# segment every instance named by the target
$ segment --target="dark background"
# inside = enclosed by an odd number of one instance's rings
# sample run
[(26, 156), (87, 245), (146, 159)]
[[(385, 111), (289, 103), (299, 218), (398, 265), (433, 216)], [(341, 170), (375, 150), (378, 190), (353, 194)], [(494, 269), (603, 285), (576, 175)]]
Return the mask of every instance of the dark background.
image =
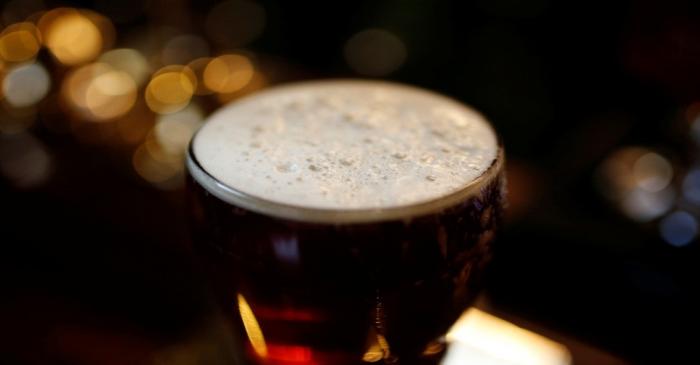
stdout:
[[(698, 147), (692, 140), (692, 103), (700, 99), (700, 3), (689, 1), (518, 1), (514, 0), (446, 1), (389, 0), (341, 2), (260, 1), (267, 15), (263, 33), (242, 47), (252, 53), (272, 84), (294, 80), (333, 77), (366, 77), (349, 67), (342, 50), (347, 39), (366, 28), (385, 28), (405, 42), (406, 58), (399, 69), (382, 77), (444, 92), (478, 108), (491, 120), (503, 138), (508, 160), (511, 211), (499, 240), (486, 292), (494, 307), (588, 342), (636, 363), (671, 363), (693, 353), (698, 303), (694, 298), (698, 276), (698, 238), (680, 247), (666, 243), (658, 231), (663, 214), (640, 223), (624, 212), (597, 177), (600, 165), (622, 147), (643, 146), (667, 158), (674, 170), (671, 185), (680, 193), (685, 174), (698, 164)], [(134, 146), (92, 143), (46, 127), (48, 121), (67, 118), (46, 102), (40, 105), (35, 122), (28, 131), (50, 151), (53, 172), (46, 182), (30, 188), (19, 187), (9, 178), (0, 175), (1, 237), (0, 271), (4, 285), (0, 317), (2, 346), (19, 363), (48, 363), (64, 349), (86, 342), (96, 344), (94, 358), (100, 358), (100, 341), (130, 342), (132, 337), (106, 333), (136, 333), (161, 345), (185, 335), (209, 311), (200, 280), (186, 256), (188, 237), (182, 187), (162, 189), (142, 179), (130, 166)], [(115, 21), (117, 47), (124, 44), (126, 34), (137, 34), (146, 26), (169, 26), (186, 33), (203, 34), (205, 14), (218, 2), (154, 1), (98, 2), (43, 1), (46, 10), (60, 5), (95, 9)], [(697, 218), (699, 210), (679, 193), (669, 212), (681, 208)], [(44, 50), (39, 55), (54, 76), (62, 73)], [(219, 106), (209, 98), (201, 101), (206, 112)], [(45, 343), (52, 350), (36, 351), (35, 343)], [(212, 54), (229, 50), (212, 45)], [(16, 137), (0, 135), (4, 145)], [(138, 9), (123, 17), (124, 9)], [(57, 346), (51, 338), (64, 338)]]

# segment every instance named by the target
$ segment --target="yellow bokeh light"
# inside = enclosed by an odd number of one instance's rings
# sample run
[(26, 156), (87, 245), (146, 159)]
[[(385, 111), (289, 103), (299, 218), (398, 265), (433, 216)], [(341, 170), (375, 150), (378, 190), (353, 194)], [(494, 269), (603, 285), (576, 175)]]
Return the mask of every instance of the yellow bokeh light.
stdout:
[(116, 70), (123, 71), (129, 74), (136, 83), (138, 85), (142, 85), (148, 77), (150, 72), (150, 67), (145, 57), (138, 50), (127, 48), (120, 48), (111, 50), (101, 55), (98, 62), (100, 62), (108, 64)]
[[(6, 66), (0, 57), (0, 82), (2, 82), (5, 76), (6, 70), (5, 71)], [(1, 86), (0, 89), (0, 102), (4, 97), (4, 95)]]
[(97, 76), (110, 70), (108, 65), (101, 63), (95, 63), (83, 66), (72, 71), (63, 80), (61, 93), (64, 99), (72, 109), (78, 109), (82, 110), (88, 108), (86, 94), (92, 80)]
[(132, 158), (132, 163), (135, 170), (143, 179), (159, 187), (166, 188), (177, 188), (179, 184), (168, 184), (169, 181), (173, 181), (178, 175), (182, 173), (181, 161), (165, 161), (154, 158), (154, 157), (144, 143), (136, 149)]
[(67, 102), (69, 108), (81, 118), (93, 121), (103, 121), (121, 117), (131, 110), (137, 98), (137, 85), (127, 72), (116, 70), (106, 63), (94, 63), (82, 67), (69, 74), (64, 81), (62, 92), (63, 99)]
[(158, 76), (153, 79), (150, 85), (152, 95), (160, 102), (167, 104), (179, 104), (187, 101), (193, 93), (193, 86), (192, 84), (185, 75), (179, 72), (170, 72)]
[(238, 294), (237, 297), (239, 312), (247, 335), (253, 349), (257, 355), (263, 358), (267, 357), (268, 351), (266, 343), (261, 329), (255, 317), (251, 308), (245, 299), (242, 294)]
[(157, 163), (169, 165), (181, 164), (183, 161), (183, 157), (179, 155), (171, 153), (163, 147), (155, 134), (153, 130), (151, 130), (142, 144), (151, 159)]
[(146, 89), (145, 94), (146, 102), (150, 109), (159, 114), (167, 114), (176, 112), (186, 107), (193, 95), (197, 84), (195, 74), (186, 66), (169, 66), (160, 70), (153, 76)]
[(99, 16), (90, 16), (86, 13), (71, 8), (59, 8), (50, 11), (43, 15), (39, 21), (39, 27), (47, 47), (58, 61), (65, 65), (75, 65), (87, 62), (97, 57), (105, 44), (103, 35), (97, 23), (91, 19)]
[(208, 95), (213, 93), (214, 91), (207, 88), (204, 82), (204, 72), (208, 64), (211, 62), (212, 58), (208, 57), (204, 57), (193, 60), (187, 66), (191, 69), (198, 81), (197, 86), (195, 93), (197, 95)]
[(175, 155), (184, 156), (186, 150), (190, 140), (193, 135), (203, 122), (204, 117), (203, 113), (196, 104), (191, 104), (179, 112), (165, 115), (160, 115), (153, 130), (153, 134), (161, 148), (167, 152)]
[(262, 89), (268, 85), (268, 80), (266, 76), (262, 73), (258, 71), (255, 71), (250, 81), (244, 88), (238, 90), (231, 93), (218, 93), (217, 98), (219, 102), (223, 104), (227, 103), (258, 90)]
[(23, 22), (8, 26), (0, 35), (0, 59), (9, 62), (22, 62), (34, 58), (38, 52), (41, 46), (41, 39), (39, 31), (32, 23)]
[[(183, 183), (183, 179), (185, 151), (191, 137), (203, 120), (203, 113), (195, 104), (191, 104), (179, 112), (158, 116), (156, 123), (147, 134), (146, 138), (135, 152), (133, 158), (134, 169), (142, 177), (159, 188), (170, 190), (180, 188)], [(138, 122), (134, 123), (127, 121), (128, 125), (121, 127), (128, 135), (123, 137), (130, 137), (134, 134), (138, 135), (144, 131), (144, 127), (152, 125), (151, 121), (142, 119)]]
[(239, 90), (245, 87), (251, 80), (254, 74), (254, 69), (253, 65), (249, 59), (243, 55), (229, 54), (217, 57), (210, 61), (204, 70), (203, 77), (204, 84), (211, 90), (221, 93), (231, 93)]
[(92, 115), (99, 120), (109, 120), (126, 114), (133, 106), (136, 100), (137, 94), (137, 88), (135, 83), (131, 77), (125, 71), (116, 71), (112, 70), (98, 76), (92, 81), (86, 91), (86, 96), (87, 106)]

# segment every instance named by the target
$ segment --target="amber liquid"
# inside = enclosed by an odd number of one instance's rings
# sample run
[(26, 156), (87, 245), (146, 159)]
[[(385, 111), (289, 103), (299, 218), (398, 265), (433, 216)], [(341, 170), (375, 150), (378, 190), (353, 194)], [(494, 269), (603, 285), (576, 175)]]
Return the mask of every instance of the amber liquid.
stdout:
[(492, 239), (502, 214), (502, 176), (497, 176), (477, 193), (461, 203), (436, 213), (394, 221), (354, 224), (321, 224), (295, 221), (267, 216), (236, 207), (213, 196), (191, 178), (187, 180), (195, 248), (221, 306), (237, 332), (239, 350), (251, 364), (295, 365), (397, 364), (431, 364), (439, 362), (444, 346), (441, 339), (465, 308), (472, 303), (477, 293), (482, 271), (490, 256)]

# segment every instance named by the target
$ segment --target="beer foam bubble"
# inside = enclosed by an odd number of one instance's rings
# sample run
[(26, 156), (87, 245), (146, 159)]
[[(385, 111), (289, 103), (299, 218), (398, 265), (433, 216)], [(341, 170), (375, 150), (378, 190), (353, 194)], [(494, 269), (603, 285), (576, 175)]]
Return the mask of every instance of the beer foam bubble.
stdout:
[(228, 105), (212, 115), (196, 135), (192, 143), (193, 155), (203, 169), (220, 182), (235, 190), (270, 201), (295, 206), (338, 210), (388, 208), (414, 204), (440, 198), (465, 187), (487, 170), (496, 158), (498, 151), (497, 137), (488, 122), (476, 111), (452, 99), (418, 88), (379, 81), (344, 81), (340, 80), (297, 83), (265, 90)]

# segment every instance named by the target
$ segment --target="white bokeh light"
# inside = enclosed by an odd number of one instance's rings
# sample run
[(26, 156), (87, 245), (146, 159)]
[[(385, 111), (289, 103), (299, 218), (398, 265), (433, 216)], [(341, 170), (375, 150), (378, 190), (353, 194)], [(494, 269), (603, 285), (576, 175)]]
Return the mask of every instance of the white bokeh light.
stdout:
[(19, 108), (31, 106), (42, 100), (47, 94), (50, 88), (51, 83), (49, 74), (41, 64), (37, 63), (29, 63), (11, 69), (2, 82), (2, 93), (5, 97), (5, 99), (11, 106)]

